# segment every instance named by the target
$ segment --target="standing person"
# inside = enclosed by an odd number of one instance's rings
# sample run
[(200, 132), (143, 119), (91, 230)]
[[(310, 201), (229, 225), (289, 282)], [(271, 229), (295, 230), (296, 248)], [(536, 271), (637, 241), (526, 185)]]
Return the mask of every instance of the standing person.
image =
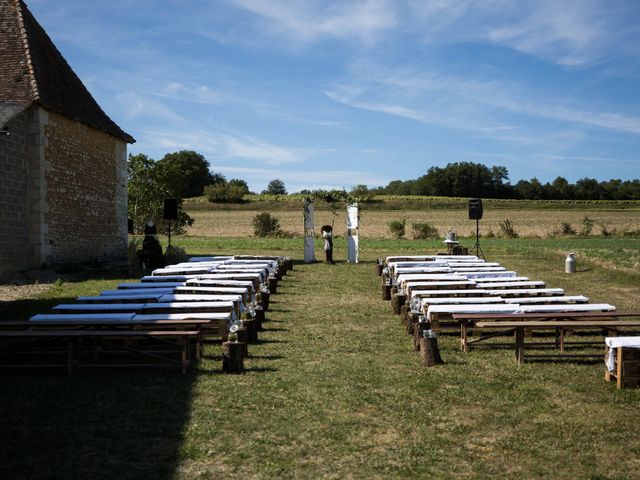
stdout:
[(332, 264), (334, 263), (333, 258), (333, 250), (332, 231), (332, 227), (329, 225), (324, 225), (321, 229), (322, 234), (324, 239), (324, 248), (326, 259), (326, 263)]

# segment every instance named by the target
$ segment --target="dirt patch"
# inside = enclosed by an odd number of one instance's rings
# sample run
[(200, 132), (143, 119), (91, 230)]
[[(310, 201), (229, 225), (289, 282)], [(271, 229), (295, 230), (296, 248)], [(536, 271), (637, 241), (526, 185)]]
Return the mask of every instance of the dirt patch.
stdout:
[(56, 281), (62, 278), (61, 274), (48, 270), (33, 270), (22, 272), (0, 275), (0, 301), (12, 301), (34, 297), (45, 292), (53, 287)]

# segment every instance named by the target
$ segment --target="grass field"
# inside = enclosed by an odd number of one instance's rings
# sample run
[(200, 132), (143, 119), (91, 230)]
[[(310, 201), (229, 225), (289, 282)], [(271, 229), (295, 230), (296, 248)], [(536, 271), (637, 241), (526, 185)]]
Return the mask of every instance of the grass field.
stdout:
[[(239, 376), (220, 375), (219, 346), (210, 345), (196, 371), (182, 378), (176, 371), (81, 371), (69, 379), (63, 371), (2, 371), (0, 431), (4, 440), (0, 453), (0, 478), (156, 478), (487, 478), (632, 479), (640, 472), (640, 437), (635, 420), (640, 414), (640, 389), (619, 391), (604, 382), (604, 363), (536, 362), (517, 367), (511, 349), (483, 349), (464, 354), (458, 350), (456, 336), (441, 336), (440, 345), (445, 365), (425, 370), (387, 302), (380, 301), (379, 278), (374, 273), (374, 258), (394, 253), (436, 252), (441, 242), (363, 239), (360, 265), (344, 264), (344, 240), (336, 241), (337, 265), (299, 264), (280, 284), (259, 345), (252, 345), (247, 374)], [(592, 239), (488, 239), (482, 244), (487, 258), (573, 294), (585, 294), (594, 300), (615, 303), (620, 310), (640, 310), (640, 274), (637, 267), (640, 239), (611, 237)], [(192, 253), (265, 252), (301, 257), (301, 239), (276, 239), (177, 237), (176, 242)], [(25, 316), (82, 293), (92, 293), (113, 286), (119, 279), (109, 277), (59, 285), (42, 297), (3, 306), (2, 318)], [(563, 251), (578, 251), (578, 274), (563, 274)]]
[[(532, 208), (486, 210), (480, 225), (481, 235), (500, 234), (499, 224), (506, 219), (510, 219), (519, 235), (526, 237), (542, 237), (555, 236), (561, 229), (562, 222), (569, 222), (577, 232), (581, 231), (583, 218), (587, 216), (594, 222), (592, 235), (597, 236), (601, 235), (602, 225), (606, 225), (607, 230), (619, 233), (634, 232), (636, 236), (640, 235), (640, 210), (628, 209), (607, 210), (557, 209), (543, 210)], [(449, 229), (454, 229), (459, 236), (475, 236), (475, 222), (469, 220), (466, 208), (398, 211), (367, 210), (365, 205), (361, 211), (360, 235), (364, 238), (390, 238), (388, 221), (407, 218), (406, 231), (406, 238), (412, 238), (411, 224), (415, 222), (427, 222), (435, 226), (443, 238)], [(252, 218), (260, 211), (208, 210), (193, 209), (187, 211), (196, 221), (187, 233), (194, 236), (226, 237), (253, 236)], [(303, 215), (302, 208), (298, 210), (273, 210), (269, 212), (279, 219), (281, 228), (296, 235), (303, 235)], [(333, 224), (337, 235), (344, 235), (346, 230), (346, 214), (341, 210), (336, 216), (326, 210), (315, 212), (316, 233), (322, 224)]]

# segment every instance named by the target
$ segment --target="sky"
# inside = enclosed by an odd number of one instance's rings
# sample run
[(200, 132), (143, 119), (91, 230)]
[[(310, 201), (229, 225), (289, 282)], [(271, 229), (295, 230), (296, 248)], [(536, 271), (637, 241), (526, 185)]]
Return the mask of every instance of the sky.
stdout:
[(106, 113), (137, 141), (128, 150), (156, 159), (181, 149), (194, 150), (206, 156), (213, 172), (244, 180), (258, 193), (275, 177), (283, 180), (289, 193), (305, 189), (348, 189), (361, 183), (371, 187), (422, 176), (431, 167), (464, 161), (506, 166), (512, 183), (534, 177), (546, 183), (561, 175), (572, 182), (584, 177), (633, 179), (640, 177), (640, 1), (532, 0), (528, 2), (496, 0), (106, 0), (26, 0), (30, 9)]

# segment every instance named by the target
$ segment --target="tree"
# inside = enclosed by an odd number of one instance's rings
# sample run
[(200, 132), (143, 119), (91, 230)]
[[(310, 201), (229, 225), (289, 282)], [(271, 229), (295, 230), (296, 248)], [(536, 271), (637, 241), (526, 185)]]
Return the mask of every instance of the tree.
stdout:
[(133, 220), (135, 233), (143, 233), (145, 223), (149, 218), (156, 223), (159, 232), (167, 233), (169, 224), (163, 218), (164, 198), (176, 198), (178, 202), (178, 220), (172, 222), (172, 232), (177, 234), (183, 233), (186, 226), (193, 224), (193, 219), (182, 210), (182, 200), (179, 195), (178, 187), (173, 182), (166, 182), (166, 171), (159, 167), (158, 163), (143, 154), (129, 155), (127, 165), (128, 187), (128, 216)]
[(279, 179), (274, 179), (268, 183), (267, 189), (262, 192), (263, 194), (280, 195), (286, 195), (287, 193), (284, 182)]
[(246, 181), (241, 179), (231, 179), (228, 183), (230, 187), (232, 187), (239, 193), (241, 197), (250, 193), (250, 191), (248, 185)]
[(178, 198), (188, 198), (202, 195), (205, 187), (213, 182), (213, 177), (209, 171), (209, 162), (200, 154), (194, 151), (183, 150), (178, 152), (166, 154), (162, 159), (157, 162), (160, 174), (163, 178), (163, 182), (167, 185), (171, 185), (171, 190), (175, 192)]

